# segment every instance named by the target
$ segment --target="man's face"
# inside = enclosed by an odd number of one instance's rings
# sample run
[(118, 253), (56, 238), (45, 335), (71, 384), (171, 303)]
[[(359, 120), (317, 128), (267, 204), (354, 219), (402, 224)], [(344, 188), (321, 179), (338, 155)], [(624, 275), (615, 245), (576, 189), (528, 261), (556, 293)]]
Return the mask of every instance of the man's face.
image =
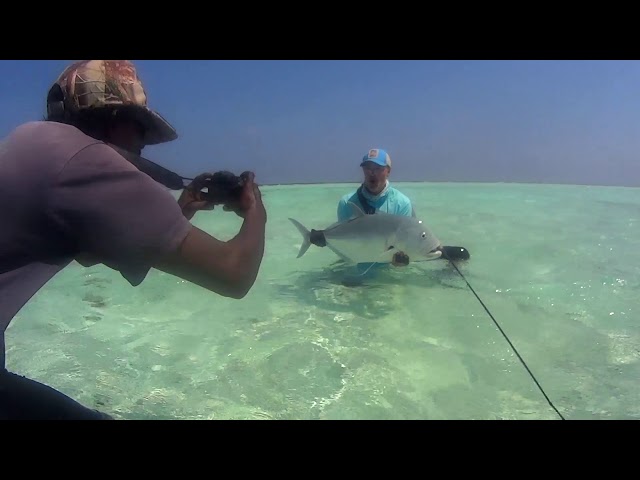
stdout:
[(381, 192), (384, 188), (390, 172), (390, 168), (387, 166), (384, 167), (372, 162), (366, 162), (362, 167), (364, 175), (364, 182), (365, 186), (371, 193), (375, 195)]
[(119, 119), (110, 126), (109, 133), (109, 141), (115, 145), (128, 151), (141, 156), (142, 151), (145, 146), (144, 141), (144, 131), (142, 125), (133, 119), (123, 119)]

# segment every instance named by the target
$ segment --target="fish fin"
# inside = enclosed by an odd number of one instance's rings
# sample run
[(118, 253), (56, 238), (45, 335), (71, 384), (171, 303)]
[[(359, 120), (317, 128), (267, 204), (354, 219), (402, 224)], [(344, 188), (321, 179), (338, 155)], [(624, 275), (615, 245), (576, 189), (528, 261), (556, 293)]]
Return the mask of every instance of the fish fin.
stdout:
[(302, 236), (303, 237), (303, 241), (300, 247), (299, 254), (298, 252), (297, 259), (304, 255), (309, 248), (311, 244), (310, 237), (310, 231), (299, 222), (292, 218), (288, 218), (296, 227)]
[(357, 218), (366, 215), (364, 211), (355, 203), (353, 201), (349, 201), (351, 202), (347, 202), (351, 205), (352, 211), (353, 212), (351, 218)]
[[(359, 276), (363, 276), (367, 274), (371, 268), (372, 268), (376, 265), (383, 263), (387, 263), (385, 262), (380, 262), (374, 261), (368, 266), (366, 270), (358, 275)], [(388, 252), (393, 250), (396, 248), (393, 246), (389, 246), (388, 248), (383, 251), (380, 255), (381, 257), (388, 253)]]
[(350, 258), (331, 245), (332, 244), (327, 243), (327, 247), (329, 248), (339, 257), (345, 262), (352, 265), (356, 263)]

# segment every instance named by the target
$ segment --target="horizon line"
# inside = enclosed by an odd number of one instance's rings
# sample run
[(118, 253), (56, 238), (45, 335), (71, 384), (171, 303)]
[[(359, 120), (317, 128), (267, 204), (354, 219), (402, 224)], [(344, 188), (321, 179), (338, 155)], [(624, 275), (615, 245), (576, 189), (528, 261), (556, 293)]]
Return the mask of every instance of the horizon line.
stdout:
[[(390, 184), (464, 184), (487, 185), (516, 185), (539, 186), (556, 186), (579, 187), (612, 188), (622, 188), (635, 189), (640, 188), (640, 185), (633, 186), (629, 185), (605, 184), (574, 183), (554, 182), (510, 181), (479, 181), (469, 180), (455, 181), (433, 180), (430, 181), (390, 180)], [(326, 182), (293, 182), (271, 183), (258, 183), (259, 187), (276, 186), (293, 186), (338, 185), (359, 185), (363, 182), (357, 181), (328, 181)]]

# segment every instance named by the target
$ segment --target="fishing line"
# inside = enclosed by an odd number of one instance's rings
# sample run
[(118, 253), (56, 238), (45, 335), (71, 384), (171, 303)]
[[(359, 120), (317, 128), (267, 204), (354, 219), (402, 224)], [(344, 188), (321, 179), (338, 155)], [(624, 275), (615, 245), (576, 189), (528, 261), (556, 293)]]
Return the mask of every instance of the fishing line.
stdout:
[(534, 381), (549, 404), (555, 411), (562, 420), (566, 420), (554, 405), (547, 395), (544, 390), (519, 353), (506, 334), (500, 326), (490, 311), (475, 291), (462, 273), (443, 249), (443, 255), (455, 269), (475, 296), (488, 314), (511, 347)]

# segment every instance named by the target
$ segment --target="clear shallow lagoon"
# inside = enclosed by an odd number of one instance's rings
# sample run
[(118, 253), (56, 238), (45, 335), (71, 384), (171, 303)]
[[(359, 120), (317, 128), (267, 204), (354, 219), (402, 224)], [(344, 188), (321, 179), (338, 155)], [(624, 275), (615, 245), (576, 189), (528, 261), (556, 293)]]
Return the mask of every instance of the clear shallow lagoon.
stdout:
[[(312, 246), (304, 257), (296, 259), (302, 238), (287, 218), (292, 216), (310, 228), (322, 228), (335, 221), (337, 200), (356, 185), (263, 186), (264, 199), (269, 215), (265, 258), (255, 288), (241, 301), (226, 299), (154, 270), (142, 285), (134, 289), (118, 273), (103, 267), (84, 268), (74, 263), (40, 291), (12, 322), (7, 333), (7, 368), (52, 385), (87, 405), (124, 419), (551, 419), (558, 418), (497, 328), (457, 272), (444, 261), (391, 269), (357, 287), (343, 286), (344, 270), (332, 265), (337, 258), (331, 251)], [(567, 419), (640, 419), (640, 318), (640, 189), (548, 185), (393, 183), (414, 200), (417, 212), (446, 244), (468, 247), (473, 257), (459, 267), (519, 351), (555, 405)], [(199, 213), (193, 222), (218, 238), (228, 239), (237, 233), (241, 219), (219, 210)]]

